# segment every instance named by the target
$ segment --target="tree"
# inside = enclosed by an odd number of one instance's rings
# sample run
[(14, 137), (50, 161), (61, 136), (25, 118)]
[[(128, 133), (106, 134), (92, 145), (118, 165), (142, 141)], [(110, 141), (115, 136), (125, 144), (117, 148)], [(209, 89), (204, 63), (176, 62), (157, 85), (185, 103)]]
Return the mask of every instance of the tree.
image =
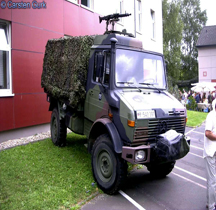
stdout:
[[(163, 44), (164, 56), (167, 62), (167, 69), (168, 77), (170, 78), (169, 81), (171, 81), (175, 84), (178, 80), (180, 75), (181, 63), (181, 44), (182, 40), (183, 24), (180, 14), (180, 3), (173, 0), (171, 2), (167, 0), (163, 0), (162, 4), (163, 20)], [(170, 84), (169, 84), (169, 86), (174, 86)]]
[(200, 0), (179, 0), (178, 1), (181, 5), (180, 9), (181, 8), (180, 12), (183, 24), (183, 30), (182, 47), (181, 66), (182, 64), (181, 70), (180, 79), (183, 80), (191, 79), (198, 76), (198, 64), (197, 59), (198, 53), (196, 48), (196, 44), (201, 31), (207, 20), (206, 11), (201, 11), (200, 6)]

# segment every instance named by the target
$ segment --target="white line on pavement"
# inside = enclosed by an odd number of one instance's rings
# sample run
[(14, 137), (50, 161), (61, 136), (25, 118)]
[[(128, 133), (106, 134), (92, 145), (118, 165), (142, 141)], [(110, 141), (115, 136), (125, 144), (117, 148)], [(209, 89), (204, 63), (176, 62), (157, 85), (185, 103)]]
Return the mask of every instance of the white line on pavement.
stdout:
[(205, 149), (192, 145), (189, 146), (200, 150), (204, 150)]
[(204, 181), (208, 181), (206, 179), (193, 173), (181, 168), (177, 166), (174, 166), (175, 168), (184, 172), (191, 175)]
[(191, 132), (195, 130), (195, 129), (196, 128), (192, 129), (186, 133), (184, 134), (187, 135)]
[(125, 193), (123, 191), (119, 190), (119, 193), (129, 201), (140, 210), (145, 210), (145, 209), (130, 197)]
[(204, 135), (204, 133), (202, 132), (197, 131), (193, 131), (193, 132)]
[(173, 174), (187, 181), (195, 184), (205, 189), (206, 189), (206, 187), (200, 184), (185, 177), (180, 175), (173, 172), (170, 172)]
[(203, 157), (194, 153), (189, 152), (189, 154), (190, 154), (203, 159)]

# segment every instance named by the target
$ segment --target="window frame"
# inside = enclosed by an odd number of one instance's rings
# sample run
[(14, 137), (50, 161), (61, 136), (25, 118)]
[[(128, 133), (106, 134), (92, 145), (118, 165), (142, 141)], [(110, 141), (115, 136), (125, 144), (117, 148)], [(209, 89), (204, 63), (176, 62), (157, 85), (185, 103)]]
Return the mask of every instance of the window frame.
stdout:
[[(136, 27), (136, 31), (139, 33), (142, 33), (142, 4), (141, 0), (137, 0), (137, 23), (138, 27)], [(140, 8), (139, 10), (139, 6), (140, 4)]]
[(79, 5), (79, 0), (65, 0), (67, 1), (77, 5)]
[(0, 50), (2, 51), (6, 51), (6, 60), (7, 64), (6, 65), (7, 83), (9, 83), (9, 88), (4, 89), (0, 89), (0, 97), (7, 97), (14, 96), (14, 94), (12, 94), (12, 73), (11, 56), (11, 23), (8, 21), (7, 21), (0, 19), (0, 28), (3, 28), (2, 25), (5, 25), (5, 28), (6, 38), (8, 42), (8, 46), (5, 48), (1, 48), (1, 44), (0, 46)]
[[(111, 52), (108, 50), (97, 50), (96, 52), (95, 50), (94, 57), (94, 69), (92, 77), (94, 83), (100, 84), (101, 86), (101, 82), (104, 86), (108, 87), (109, 86), (110, 78), (110, 74), (111, 70), (110, 71), (111, 65)], [(104, 56), (104, 66), (102, 74), (103, 74), (102, 77), (102, 81), (97, 80), (100, 79), (96, 77), (97, 61), (96, 57), (99, 53), (100, 54)], [(109, 74), (107, 74), (106, 70), (108, 61), (108, 54), (109, 56)], [(108, 78), (108, 82), (105, 82), (105, 79), (106, 75), (109, 75)]]
[(79, 1), (81, 2), (79, 2), (81, 7), (82, 7), (93, 12), (94, 10), (94, 0), (87, 0), (88, 3), (89, 1), (90, 6), (85, 6), (87, 5), (82, 4), (82, 0)]
[[(119, 14), (124, 14), (124, 11), (123, 13), (124, 9), (124, 0), (119, 0)], [(124, 18), (120, 18), (120, 21), (118, 21), (122, 24), (124, 24)]]
[(156, 37), (155, 24), (155, 11), (151, 9), (150, 8), (151, 22), (152, 20), (151, 25), (151, 37), (154, 41)]

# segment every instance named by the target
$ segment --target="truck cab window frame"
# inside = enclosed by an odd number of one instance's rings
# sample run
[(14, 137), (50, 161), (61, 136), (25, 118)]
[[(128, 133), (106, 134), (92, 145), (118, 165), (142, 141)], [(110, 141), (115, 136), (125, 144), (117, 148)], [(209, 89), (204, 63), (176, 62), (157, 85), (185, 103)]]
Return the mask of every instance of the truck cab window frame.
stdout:
[[(135, 51), (131, 51), (124, 49), (117, 49), (116, 54), (115, 78), (115, 83), (116, 87), (121, 88), (137, 88), (135, 87), (144, 88), (148, 88), (152, 89), (152, 88), (156, 87), (160, 89), (166, 89), (165, 72), (164, 66), (163, 59), (161, 55), (152, 54), (143, 52)], [(137, 69), (135, 74), (134, 69)]]
[[(94, 60), (94, 66), (93, 81), (100, 84), (101, 83), (106, 86), (110, 85), (109, 84), (110, 73), (111, 61), (111, 54), (108, 50), (108, 52), (97, 51), (96, 53), (95, 51)], [(98, 77), (96, 77), (97, 71), (97, 55), (103, 55), (104, 53), (104, 63), (103, 67), (102, 78), (101, 76), (102, 80), (100, 82), (99, 80), (100, 78)]]
[(12, 91), (11, 69), (11, 28), (10, 23), (6, 21), (0, 20), (0, 97), (2, 97), (13, 96)]

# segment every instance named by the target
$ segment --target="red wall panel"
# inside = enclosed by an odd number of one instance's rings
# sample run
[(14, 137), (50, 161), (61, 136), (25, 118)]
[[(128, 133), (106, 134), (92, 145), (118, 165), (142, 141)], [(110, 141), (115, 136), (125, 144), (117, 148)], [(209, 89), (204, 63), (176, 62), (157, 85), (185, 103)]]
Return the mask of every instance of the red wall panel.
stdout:
[[(95, 35), (94, 26), (95, 22), (94, 24), (94, 14), (83, 8), (80, 8), (80, 18), (79, 23), (81, 26), (85, 26), (86, 27), (81, 27), (81, 35), (86, 35), (86, 33), (90, 35)], [(100, 27), (99, 22), (98, 20), (98, 27)]]
[(36, 93), (43, 92), (43, 90), (41, 87), (41, 78), (44, 54), (28, 52), (22, 51), (12, 50), (12, 55), (13, 83), (13, 91), (15, 94), (20, 93)]
[(14, 128), (14, 114), (13, 110), (14, 106), (14, 98), (10, 97), (8, 98), (0, 98), (0, 131), (12, 129)]
[[(36, 27), (58, 32), (63, 33), (63, 0), (46, 0), (46, 9), (32, 9), (34, 8), (28, 9), (12, 9), (12, 21)], [(13, 0), (13, 2), (20, 2), (20, 0)], [(32, 0), (28, 2), (32, 3)], [(37, 2), (41, 2), (43, 1), (39, 1)]]
[[(41, 87), (41, 79), (43, 60), (45, 48), (48, 39), (58, 38), (63, 36), (64, 34), (73, 36), (82, 35), (102, 34), (105, 30), (105, 23), (99, 24), (98, 14), (94, 13), (74, 4), (64, 0), (45, 0), (47, 9), (0, 9), (0, 19), (12, 21), (12, 71), (12, 86), (15, 97), (4, 98), (0, 98), (0, 131), (7, 130), (29, 126), (46, 123), (50, 121), (51, 112), (48, 111), (49, 104), (46, 100), (46, 95)], [(13, 2), (22, 2), (19, 0), (13, 0)]]
[(23, 25), (15, 23), (12, 23), (12, 49), (19, 49), (27, 51), (40, 52), (44, 53), (45, 51), (45, 47), (48, 39), (59, 38), (63, 36), (63, 34), (55, 33), (36, 28)]
[(64, 21), (63, 19), (64, 25), (64, 34), (70, 35), (73, 36), (88, 35), (103, 34), (105, 30), (105, 24), (103, 23), (99, 24), (99, 15), (90, 11), (86, 9), (66, 1), (64, 1)]
[(65, 1), (64, 2), (64, 17), (63, 21), (64, 29), (64, 34), (70, 35), (73, 36), (77, 36), (81, 35), (81, 28), (82, 26), (77, 23), (79, 23), (80, 15), (79, 16), (80, 11), (80, 7), (72, 3)]
[(48, 112), (48, 109), (49, 105), (47, 101), (46, 103), (46, 94), (42, 93), (43, 94), (36, 94), (16, 95), (14, 98), (14, 120), (15, 128), (25, 127), (43, 123), (48, 122), (49, 122), (50, 118), (50, 112)]
[(2, 19), (11, 21), (11, 17), (12, 19), (11, 15), (12, 17), (12, 10), (7, 8), (7, 7), (4, 9), (3, 10), (0, 6), (0, 19)]

